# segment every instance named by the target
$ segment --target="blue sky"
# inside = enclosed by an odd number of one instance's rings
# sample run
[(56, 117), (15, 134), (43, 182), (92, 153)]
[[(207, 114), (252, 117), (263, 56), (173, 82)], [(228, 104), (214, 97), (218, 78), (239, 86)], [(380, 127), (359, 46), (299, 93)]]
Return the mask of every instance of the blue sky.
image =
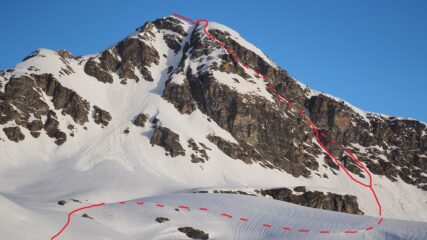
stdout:
[(62, 1), (17, 1), (2, 2), (2, 12), (0, 16), (0, 26), (2, 30), (0, 37), (0, 69), (12, 67), (24, 57), (37, 48), (68, 49), (76, 55), (82, 55), (99, 51), (110, 46), (131, 33), (144, 22), (176, 12), (194, 19), (201, 18), (222, 23), (236, 30), (245, 38), (257, 46), (293, 76), (314, 89), (324, 91), (348, 101), (365, 110), (399, 116), (416, 118), (427, 122), (427, 19), (427, 1), (417, 0), (369, 0), (345, 1), (341, 0), (255, 1), (223, 1), (179, 0), (175, 1), (161, 0), (139, 1), (84, 0)]

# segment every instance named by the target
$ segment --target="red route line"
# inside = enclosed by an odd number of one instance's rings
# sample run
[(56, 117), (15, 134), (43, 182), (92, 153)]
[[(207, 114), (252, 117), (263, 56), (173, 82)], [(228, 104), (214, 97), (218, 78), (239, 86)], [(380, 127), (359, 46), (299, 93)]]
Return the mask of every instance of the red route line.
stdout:
[(67, 220), (63, 227), (59, 230), (59, 232), (54, 235), (51, 239), (52, 240), (53, 240), (63, 233), (64, 231), (68, 226), (70, 224), (71, 218), (72, 215), (77, 212), (86, 209), (88, 209), (105, 205), (105, 203), (98, 203), (100, 204), (95, 204), (79, 208), (75, 209), (68, 213), (67, 218)]
[(190, 211), (190, 208), (188, 206), (182, 205), (177, 208), (185, 209), (189, 211)]
[[(316, 136), (317, 141), (321, 147), (334, 161), (344, 172), (351, 180), (363, 187), (370, 189), (378, 207), (378, 214), (381, 218), (382, 214), (382, 207), (378, 197), (374, 189), (373, 188), (372, 177), (370, 172), (360, 160), (349, 150), (340, 145), (339, 146), (344, 150), (345, 154), (358, 164), (368, 176), (369, 180), (369, 184), (364, 183), (354, 177), (336, 158), (323, 143), (319, 135), (319, 132), (317, 128), (312, 122), (305, 114), (303, 110), (296, 110), (303, 118), (313, 130)], [(239, 62), (237, 56), (234, 55), (231, 49), (225, 46), (222, 42), (218, 40), (209, 33), (207, 29), (209, 23), (208, 20), (201, 20), (193, 21), (192, 19), (188, 18), (174, 12), (173, 15), (181, 19), (189, 22), (194, 25), (198, 25), (199, 23), (204, 22), (203, 31), (212, 41), (217, 42), (223, 47), (224, 47), (227, 53), (237, 62)], [(267, 86), (271, 93), (278, 98), (280, 102), (285, 103), (291, 108), (294, 104), (292, 102), (288, 101), (284, 97), (277, 93), (277, 92), (273, 85), (269, 82), (267, 76), (259, 73), (256, 69), (254, 69), (243, 63), (241, 63), (243, 67), (247, 69), (251, 69), (257, 76), (261, 75), (263, 79), (267, 82)], [(325, 132), (322, 132), (321, 134), (323, 138), (327, 139), (327, 136)], [(331, 144), (336, 144), (335, 140), (331, 138), (329, 140)]]
[[(364, 187), (369, 188), (373, 195), (378, 206), (378, 211), (380, 218), (377, 223), (378, 226), (383, 223), (382, 212), (382, 207), (373, 186), (371, 173), (369, 171), (359, 159), (349, 150), (340, 145), (339, 146), (350, 158), (358, 164), (369, 177), (369, 184), (364, 183), (353, 177), (348, 171), (330, 152), (324, 145), (320, 138), (320, 136), (327, 140), (327, 135), (323, 132), (319, 135), (319, 132), (317, 128), (302, 110), (296, 110), (309, 125), (313, 130), (316, 136), (317, 141), (321, 147), (334, 161), (345, 173), (351, 180)], [(203, 28), (204, 32), (212, 41), (216, 41), (220, 46), (224, 47), (228, 54), (239, 64), (239, 59), (233, 55), (231, 49), (227, 48), (224, 43), (218, 40), (209, 33), (207, 29), (209, 23), (208, 20), (199, 19), (195, 22), (191, 19), (175, 13), (172, 15), (189, 22), (194, 25), (197, 25), (202, 22), (206, 23)], [(268, 88), (273, 95), (277, 97), (280, 102), (287, 104), (289, 110), (295, 105), (278, 94), (273, 85), (268, 82), (268, 77), (262, 74), (245, 64), (241, 63), (244, 68), (248, 69), (252, 69), (257, 77), (261, 77), (267, 84)], [(105, 205), (105, 202), (75, 209), (68, 213), (67, 223), (50, 239), (53, 240), (63, 233), (70, 223), (72, 214), (85, 209), (88, 209)], [(363, 231), (358, 230), (345, 230), (344, 234), (356, 234)], [(231, 219), (234, 217), (227, 213), (221, 213), (220, 215), (227, 218)], [(298, 233), (309, 233), (311, 229), (299, 229)], [(320, 230), (318, 234), (327, 234), (332, 233), (328, 230)], [(178, 208), (190, 210), (190, 207), (181, 204)], [(287, 226), (281, 227), (285, 231), (292, 231), (293, 229)], [(374, 226), (369, 226), (364, 229), (364, 231), (370, 231), (374, 229)], [(270, 224), (265, 223), (261, 225), (265, 228), (272, 228)], [(166, 206), (158, 203), (153, 206), (163, 208)], [(239, 218), (239, 221), (248, 222), (248, 218)], [(332, 138), (328, 138), (331, 144), (337, 144)], [(208, 208), (199, 208), (200, 211), (207, 212)], [(134, 202), (138, 205), (144, 205), (144, 202), (139, 202)], [(117, 204), (126, 204), (126, 201), (121, 201)]]
[(233, 216), (226, 213), (221, 213), (220, 215), (230, 219), (234, 218), (233, 217)]
[(263, 227), (267, 228), (271, 228), (272, 226), (269, 224), (264, 223), (263, 225), (262, 223)]

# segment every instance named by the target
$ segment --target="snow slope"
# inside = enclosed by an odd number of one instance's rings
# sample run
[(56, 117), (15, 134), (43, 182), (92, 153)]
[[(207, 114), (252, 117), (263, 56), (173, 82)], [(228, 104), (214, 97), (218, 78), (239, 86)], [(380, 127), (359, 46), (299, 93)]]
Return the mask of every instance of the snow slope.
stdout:
[[(208, 239), (354, 239), (427, 239), (427, 222), (413, 222), (398, 220), (388, 220), (378, 225), (378, 218), (351, 215), (303, 207), (288, 203), (258, 197), (227, 194), (203, 194), (179, 193), (131, 200), (124, 203), (112, 203), (79, 212), (73, 216), (70, 226), (56, 239), (124, 239), (187, 239), (183, 233), (176, 230), (180, 227), (192, 227), (210, 234)], [(39, 206), (35, 206), (40, 215), (47, 216), (50, 221), (46, 221), (46, 228), (53, 231), (62, 227), (61, 221), (66, 213), (64, 207), (57, 206), (55, 211), (43, 209)], [(47, 239), (52, 236), (45, 231), (37, 231), (32, 234), (33, 238), (27, 238), (24, 230), (22, 237), (12, 239)], [(73, 203), (65, 206), (68, 210), (83, 206), (86, 204)], [(154, 220), (159, 217), (170, 219), (163, 223), (159, 223)], [(79, 217), (84, 213), (93, 219)], [(26, 230), (31, 232), (33, 223), (29, 222), (30, 227)], [(375, 227), (370, 230), (365, 229), (371, 226)], [(41, 216), (39, 221), (44, 221)]]

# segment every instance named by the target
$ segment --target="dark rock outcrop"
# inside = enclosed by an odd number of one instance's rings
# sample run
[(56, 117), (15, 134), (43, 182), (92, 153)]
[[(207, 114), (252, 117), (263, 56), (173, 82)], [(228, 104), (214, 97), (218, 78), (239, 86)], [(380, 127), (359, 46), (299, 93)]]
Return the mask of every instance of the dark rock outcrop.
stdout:
[(165, 34), (164, 37), (165, 42), (169, 48), (173, 49), (175, 53), (175, 54), (179, 52), (181, 48), (181, 43), (182, 39), (176, 36), (177, 35)]
[[(169, 30), (176, 33), (180, 34), (182, 36), (187, 36), (187, 34), (183, 27), (181, 21), (173, 17), (167, 17), (165, 18), (158, 19), (154, 21), (153, 20), (154, 27), (155, 25), (157, 29), (164, 29)], [(144, 29), (144, 27), (139, 29), (140, 32), (142, 30), (140, 29)]]
[(39, 131), (43, 129), (43, 124), (41, 120), (34, 120), (28, 123), (28, 129), (30, 130), (30, 134), (35, 137), (38, 137), (40, 133)]
[(86, 218), (93, 220), (94, 218), (90, 216), (86, 213), (84, 213), (84, 215), (83, 213), (81, 217)]
[(308, 207), (341, 212), (360, 215), (363, 215), (363, 213), (359, 208), (356, 197), (349, 195), (342, 195), (331, 193), (324, 194), (324, 193), (316, 191), (306, 191), (304, 187), (299, 187), (294, 190), (299, 194), (294, 194), (292, 190), (285, 188), (272, 189), (264, 190), (260, 190), (261, 195), (268, 195), (277, 200), (289, 202)]
[(106, 111), (96, 106), (94, 106), (94, 110), (93, 117), (96, 124), (100, 124), (104, 126), (108, 126), (109, 122), (112, 118), (109, 112)]
[(165, 99), (170, 101), (177, 109), (179, 111), (184, 114), (188, 114), (193, 112), (197, 107), (197, 106), (194, 102), (190, 88), (187, 84), (187, 82), (184, 83), (184, 85), (180, 85), (173, 83), (167, 82), (166, 88), (164, 89), (163, 96)]
[(0, 93), (0, 124), (4, 124), (9, 121), (15, 121), (15, 123), (21, 126), (27, 127), (27, 123), (31, 113), (37, 118), (40, 119), (41, 115), (46, 115), (49, 110), (49, 106), (43, 100), (41, 93), (36, 90), (38, 87), (36, 82), (32, 78), (25, 76), (20, 77), (13, 77), (6, 83), (4, 93)]
[(56, 120), (56, 115), (54, 111), (49, 111), (47, 120), (46, 121), (44, 125), (44, 131), (45, 129), (47, 135), (52, 138), (56, 138), (55, 142), (57, 145), (61, 145), (66, 141), (67, 137), (65, 133), (60, 130), (59, 129), (59, 123), (57, 119)]
[(186, 236), (192, 239), (205, 240), (209, 239), (209, 234), (204, 232), (205, 231), (198, 230), (191, 227), (180, 227), (182, 228), (178, 228), (178, 232), (179, 231), (186, 234)]
[[(288, 188), (262, 189), (255, 190), (255, 193), (251, 192), (246, 192), (243, 190), (211, 190), (211, 193), (218, 194), (237, 194), (244, 195), (270, 197), (276, 200), (288, 202), (308, 207), (341, 212), (352, 214), (362, 215), (364, 214), (359, 208), (356, 196), (329, 193), (325, 194), (317, 191), (307, 191), (304, 186), (294, 187), (293, 191)], [(207, 191), (197, 191), (196, 193), (210, 193)]]
[(153, 81), (153, 79), (146, 68), (152, 64), (158, 64), (160, 57), (156, 49), (153, 48), (140, 39), (131, 38), (127, 38), (119, 43), (116, 47), (118, 55), (123, 59), (120, 65), (120, 78), (127, 78), (134, 79), (139, 82), (139, 78), (132, 72), (136, 69), (139, 69), (145, 80), (149, 81)]
[(254, 161), (259, 161), (263, 158), (262, 157), (259, 152), (258, 152), (251, 146), (245, 142), (244, 141), (240, 142), (240, 144), (233, 143), (223, 139), (221, 137), (215, 136), (208, 136), (207, 138), (213, 143), (222, 151), (228, 156), (234, 159), (240, 159), (244, 161), (246, 163), (251, 163)]
[(64, 49), (61, 49), (57, 51), (57, 54), (63, 58), (65, 59), (70, 58), (74, 58), (73, 54), (70, 52)]
[(195, 163), (199, 163), (199, 162), (203, 163), (209, 159), (205, 148), (201, 145), (202, 147), (201, 149), (196, 142), (195, 143), (194, 139), (189, 139), (188, 142), (188, 147), (190, 147), (195, 153), (196, 154), (191, 154), (191, 162)]
[(155, 220), (156, 222), (161, 223), (168, 221), (169, 221), (169, 219), (164, 217), (157, 217)]
[(181, 155), (181, 156), (185, 156), (185, 151), (179, 141), (179, 135), (175, 133), (171, 130), (169, 128), (161, 127), (156, 127), (151, 138), (150, 143), (153, 145), (157, 145), (163, 147), (166, 151), (171, 157), (175, 157)]
[(89, 103), (80, 96), (74, 91), (70, 89), (64, 87), (50, 74), (43, 74), (41, 75), (32, 75), (35, 79), (37, 84), (44, 90), (47, 95), (52, 97), (52, 101), (54, 105), (55, 109), (61, 109), (63, 114), (67, 114), (71, 116), (76, 123), (81, 124), (88, 122)]
[(92, 58), (87, 61), (87, 62), (84, 69), (85, 73), (96, 78), (97, 80), (102, 82), (105, 83), (111, 83), (113, 82), (113, 78), (110, 73), (106, 70), (98, 63)]
[[(15, 123), (28, 129), (33, 137), (39, 137), (41, 128), (44, 128), (48, 136), (56, 139), (55, 143), (59, 145), (63, 144), (66, 140), (66, 134), (58, 129), (59, 123), (56, 119), (56, 114), (43, 99), (43, 92), (50, 97), (55, 109), (60, 110), (62, 114), (71, 116), (76, 123), (83, 124), (88, 121), (88, 113), (89, 105), (87, 101), (82, 98), (74, 91), (64, 87), (50, 74), (33, 75), (29, 76), (14, 77), (9, 80), (5, 87), (5, 92), (0, 94), (0, 125), (10, 121), (15, 121)], [(48, 116), (45, 123), (42, 122), (42, 116)], [(32, 115), (33, 120), (29, 120)]]
[[(135, 75), (135, 70), (139, 70), (144, 79), (148, 81), (154, 81), (147, 67), (148, 67), (152, 64), (158, 64), (160, 56), (156, 50), (144, 41), (147, 39), (141, 38), (128, 37), (120, 42), (112, 48), (105, 50), (100, 57), (88, 59), (84, 69), (85, 73), (96, 78), (99, 81), (106, 83), (112, 83), (113, 81), (112, 73), (117, 72), (124, 83), (126, 82), (126, 79), (132, 79), (138, 82), (140, 80), (138, 76)], [(152, 24), (147, 24), (139, 31), (152, 34)]]
[(16, 127), (11, 127), (3, 128), (3, 130), (8, 139), (15, 142), (20, 142), (18, 141), (24, 140), (25, 136), (21, 131), (19, 127), (15, 126)]
[(137, 115), (133, 122), (134, 124), (135, 125), (141, 127), (145, 127), (145, 123), (148, 119), (148, 115), (144, 114), (140, 113), (142, 114)]

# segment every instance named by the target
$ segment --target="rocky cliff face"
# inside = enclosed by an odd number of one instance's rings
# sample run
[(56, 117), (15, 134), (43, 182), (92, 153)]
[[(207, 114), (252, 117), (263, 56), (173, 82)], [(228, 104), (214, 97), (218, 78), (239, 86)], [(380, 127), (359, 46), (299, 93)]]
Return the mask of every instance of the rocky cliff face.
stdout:
[[(183, 84), (168, 83), (163, 93), (164, 98), (174, 104), (176, 108), (184, 114), (188, 114), (197, 109), (209, 116), (223, 128), (230, 132), (239, 142), (245, 157), (231, 143), (225, 148), (226, 143), (217, 139), (214, 142), (229, 155), (238, 155), (247, 162), (260, 161), (286, 171), (297, 177), (301, 176), (308, 177), (319, 168), (318, 157), (324, 157), (332, 175), (339, 168), (318, 146), (313, 138), (314, 134), (307, 124), (303, 123), (301, 116), (285, 111), (287, 106), (277, 101), (273, 102), (261, 97), (243, 94), (220, 83), (219, 79), (212, 74), (213, 70), (236, 74), (245, 79), (250, 79), (236, 61), (225, 52), (217, 57), (220, 59), (209, 66), (199, 68), (195, 73), (193, 69), (180, 70), (185, 72), (186, 78)], [(229, 33), (212, 29), (211, 34), (226, 44), (240, 60), (270, 79), (278, 93), (293, 101), (297, 108), (304, 110), (318, 128), (325, 134), (353, 150), (373, 173), (385, 176), (394, 182), (398, 177), (425, 190), (427, 189), (426, 167), (427, 145), (426, 125), (417, 121), (361, 112), (342, 101), (324, 94), (319, 94), (294, 80), (284, 70), (268, 63), (252, 51), (240, 45), (230, 37)], [(202, 40), (202, 33), (196, 32), (191, 35), (190, 45), (185, 48), (187, 52), (181, 61), (181, 66), (187, 61), (198, 61), (206, 54), (213, 53), (217, 47), (214, 43)], [(361, 168), (345, 155), (343, 150), (326, 141), (323, 142), (340, 161), (352, 172), (364, 178)], [(323, 177), (327, 178), (329, 174), (324, 174)], [(253, 146), (248, 151), (247, 146)]]
[[(392, 182), (401, 180), (422, 190), (427, 191), (427, 125), (418, 121), (363, 112), (345, 102), (328, 95), (316, 92), (292, 78), (283, 70), (227, 29), (215, 26), (209, 29), (210, 33), (225, 44), (235, 54), (235, 59), (205, 36), (200, 26), (191, 27), (173, 16), (149, 22), (137, 29), (135, 34), (124, 39), (114, 46), (96, 55), (77, 57), (66, 51), (36, 51), (15, 68), (0, 72), (0, 123), (7, 140), (23, 144), (28, 139), (46, 135), (62, 147), (67, 147), (68, 139), (78, 134), (83, 136), (89, 127), (110, 133), (114, 127), (120, 126), (119, 133), (133, 134), (129, 127), (136, 127), (152, 146), (164, 149), (166, 155), (177, 159), (186, 158), (193, 164), (207, 164), (215, 160), (211, 156), (225, 156), (249, 165), (259, 165), (266, 169), (288, 173), (296, 178), (326, 180), (337, 175), (338, 167), (319, 146), (312, 130), (303, 120), (299, 113), (289, 110), (289, 106), (278, 101), (267, 91), (265, 83), (255, 77), (260, 74), (266, 76), (279, 94), (292, 101), (296, 108), (303, 110), (324, 135), (351, 149), (374, 175), (387, 177)], [(143, 104), (138, 108), (133, 101), (110, 110), (107, 106), (111, 95), (125, 96), (133, 94), (137, 86), (154, 86), (148, 93), (161, 95), (161, 100), (169, 103), (187, 120), (200, 113), (205, 120), (194, 125), (195, 129), (213, 125), (223, 130), (195, 131), (205, 133), (202, 140), (193, 132), (185, 134), (175, 125), (148, 124), (148, 119), (164, 110), (158, 106)], [(265, 193), (280, 196), (283, 200), (302, 201), (304, 205), (360, 214), (355, 198), (305, 193), (296, 197), (282, 191)], [(347, 169), (362, 179), (366, 177), (360, 167), (344, 154), (342, 149), (331, 143), (325, 138), (323, 142)], [(105, 100), (98, 100), (95, 91), (88, 93), (84, 88), (98, 85), (97, 91), (105, 93)], [(254, 74), (242, 67), (241, 62), (259, 72)], [(129, 116), (123, 113), (130, 108), (133, 112)], [(135, 101), (147, 97), (138, 95)], [(223, 155), (211, 153), (218, 150)], [(147, 102), (156, 102), (148, 97)], [(47, 64), (54, 67), (44, 69)], [(227, 131), (227, 138), (221, 131)], [(119, 105), (114, 101), (111, 106)]]

